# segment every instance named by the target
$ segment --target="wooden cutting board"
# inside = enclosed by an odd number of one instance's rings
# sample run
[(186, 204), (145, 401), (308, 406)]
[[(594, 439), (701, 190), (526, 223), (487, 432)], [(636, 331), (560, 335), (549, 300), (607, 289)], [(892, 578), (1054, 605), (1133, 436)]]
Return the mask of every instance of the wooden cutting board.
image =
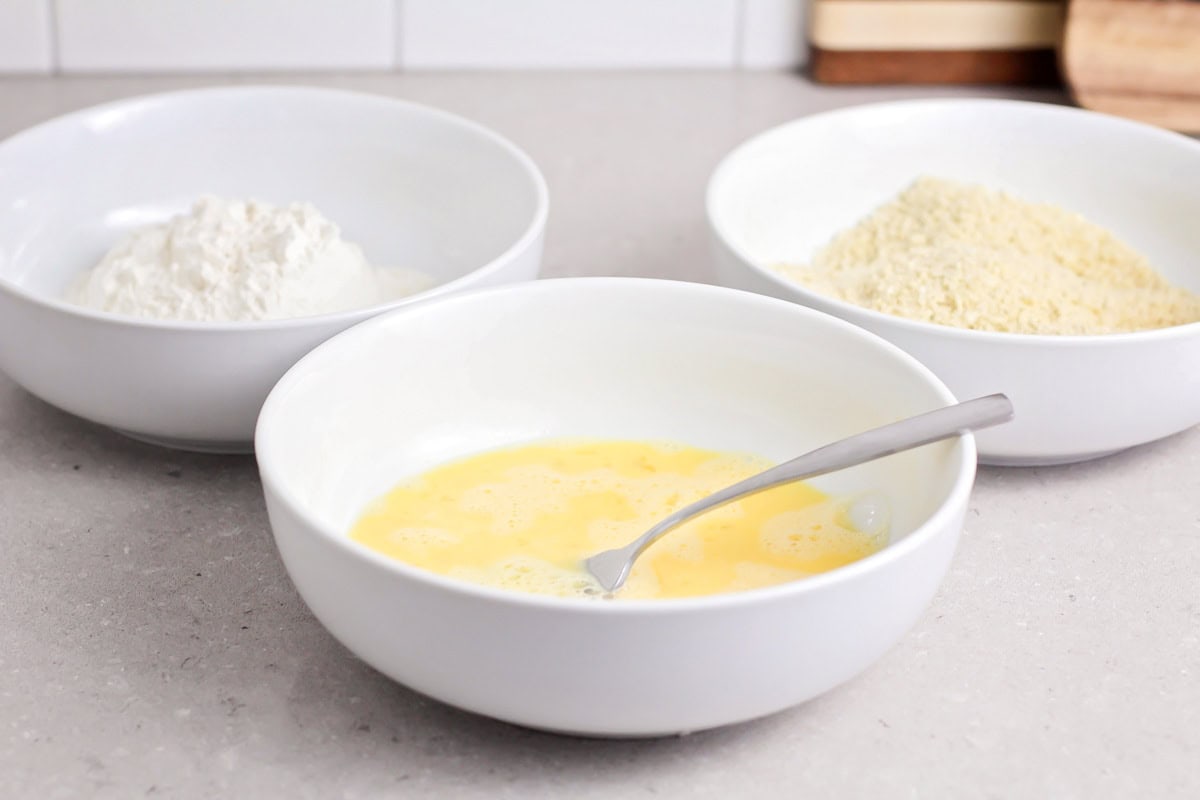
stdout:
[(1186, 132), (1200, 133), (1200, 3), (1195, 0), (1072, 0), (1069, 6), (1062, 48), (1062, 67), (1067, 82), (1077, 102), (1086, 108), (1136, 119)]
[(879, 83), (886, 84), (1010, 84), (1053, 83), (1059, 80), (1055, 50), (1062, 32), (1066, 0), (811, 0), (809, 34), (812, 76), (819, 82), (845, 84)]

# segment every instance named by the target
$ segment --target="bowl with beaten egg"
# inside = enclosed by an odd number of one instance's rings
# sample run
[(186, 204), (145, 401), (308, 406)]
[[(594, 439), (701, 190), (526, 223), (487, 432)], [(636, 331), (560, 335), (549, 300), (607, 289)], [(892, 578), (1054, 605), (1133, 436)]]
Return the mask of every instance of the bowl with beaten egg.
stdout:
[(953, 395), (931, 372), (898, 348), (848, 323), (789, 302), (722, 287), (634, 278), (554, 279), (469, 292), (381, 315), (327, 341), (291, 368), (265, 402), (256, 433), (256, 452), (275, 541), (294, 586), (324, 627), (367, 663), (411, 689), (466, 710), (537, 729), (600, 736), (652, 736), (699, 730), (753, 719), (802, 703), (852, 678), (882, 656), (920, 618), (951, 561), (974, 477), (976, 455), (972, 436), (963, 436), (762, 493), (697, 518), (655, 543), (638, 561), (625, 586), (607, 596), (584, 571), (584, 557), (630, 540), (667, 513), (712, 491), (833, 440), (954, 402)]
[(206, 451), (249, 451), (258, 410), (272, 385), (300, 356), (328, 337), (383, 310), (468, 288), (536, 278), (548, 205), (545, 182), (532, 161), (506, 139), (475, 123), (442, 111), (382, 96), (300, 87), (242, 87), (195, 90), (126, 99), (52, 119), (0, 143), (0, 368), (35, 396), (76, 415), (157, 444)]
[(803, 118), (764, 132), (736, 148), (718, 165), (707, 187), (707, 210), (714, 261), (721, 283), (786, 299), (836, 315), (890, 340), (926, 364), (960, 397), (1004, 391), (1020, 411), (1013, 423), (978, 434), (980, 461), (1001, 466), (1079, 462), (1155, 440), (1200, 423), (1200, 230), (1200, 193), (1200, 143), (1179, 134), (1089, 111), (1046, 104), (999, 100), (918, 100), (860, 106)]

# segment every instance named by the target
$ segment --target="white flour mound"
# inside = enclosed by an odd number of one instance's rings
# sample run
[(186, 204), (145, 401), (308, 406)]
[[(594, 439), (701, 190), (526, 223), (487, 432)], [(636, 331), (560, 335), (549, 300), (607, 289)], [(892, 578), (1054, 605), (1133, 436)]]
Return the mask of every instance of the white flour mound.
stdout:
[(339, 227), (306, 202), (280, 206), (248, 200), (228, 200), (203, 195), (188, 213), (133, 232), (111, 249), (96, 267), (80, 276), (67, 291), (67, 299), (76, 304), (117, 314), (162, 319), (211, 322), (265, 320), (308, 316), (376, 305), (428, 288), (433, 281), (416, 270), (372, 268), (357, 245), (341, 239)]

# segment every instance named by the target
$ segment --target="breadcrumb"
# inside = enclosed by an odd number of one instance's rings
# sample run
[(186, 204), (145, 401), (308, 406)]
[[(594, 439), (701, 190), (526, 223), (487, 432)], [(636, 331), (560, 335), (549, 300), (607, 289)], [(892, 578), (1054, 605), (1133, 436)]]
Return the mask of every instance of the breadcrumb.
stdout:
[(1000, 191), (925, 176), (819, 251), (809, 266), (781, 265), (779, 271), (814, 291), (881, 312), (932, 323), (979, 330), (1016, 333), (1071, 335), (1117, 333), (1172, 326), (1200, 321), (1200, 295), (1170, 284), (1141, 256), (1108, 231), (1067, 210), (1051, 205), (1026, 202)]

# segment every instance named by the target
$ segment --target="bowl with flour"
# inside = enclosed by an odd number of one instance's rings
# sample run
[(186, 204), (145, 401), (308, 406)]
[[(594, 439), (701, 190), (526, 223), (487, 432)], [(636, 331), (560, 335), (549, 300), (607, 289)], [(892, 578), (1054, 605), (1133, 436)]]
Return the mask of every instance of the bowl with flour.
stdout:
[(43, 123), (0, 143), (0, 351), (0, 369), (36, 396), (75, 415), (161, 445), (219, 452), (249, 451), (258, 411), (270, 388), (295, 361), (325, 339), (382, 311), (464, 289), (537, 278), (548, 204), (546, 185), (535, 164), (510, 142), (476, 123), (427, 107), (379, 96), (309, 88), (247, 87), (189, 91), (129, 99), (80, 111)]
[(1170, 435), (1200, 423), (1200, 272), (1193, 254), (1200, 251), (1200, 196), (1189, 188), (1200, 184), (1200, 143), (1177, 134), (1092, 112), (1038, 103), (994, 100), (922, 100), (868, 105), (807, 117), (768, 131), (739, 146), (722, 161), (708, 183), (707, 206), (714, 260), (721, 282), (800, 303), (846, 319), (897, 344), (931, 367), (960, 398), (1002, 390), (1012, 398), (1017, 414), (1012, 424), (978, 434), (980, 461), (1005, 466), (1067, 463), (1094, 458)]

